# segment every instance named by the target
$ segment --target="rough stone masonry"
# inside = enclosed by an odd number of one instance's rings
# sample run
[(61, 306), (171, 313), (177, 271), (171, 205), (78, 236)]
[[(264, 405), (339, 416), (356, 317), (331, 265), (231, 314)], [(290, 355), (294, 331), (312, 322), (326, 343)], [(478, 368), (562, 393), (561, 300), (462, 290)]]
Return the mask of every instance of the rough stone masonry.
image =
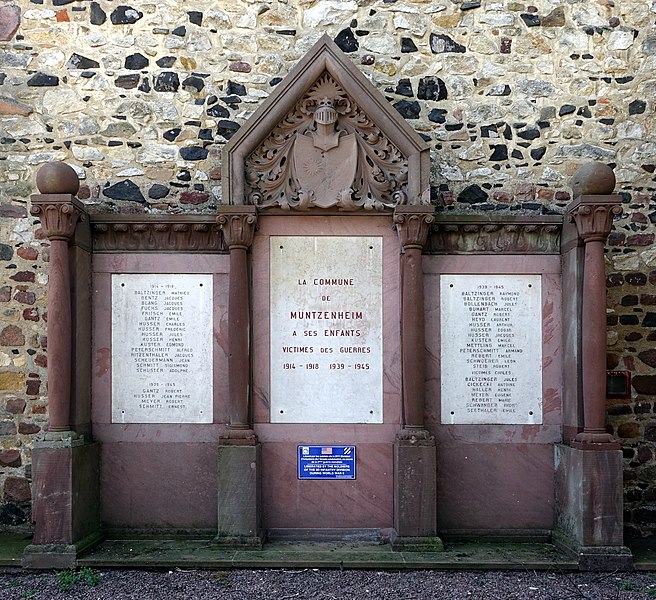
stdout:
[(173, 0), (124, 4), (119, 0), (0, 0), (0, 404), (0, 527), (28, 526), (30, 518), (30, 448), (47, 422), (46, 286), (48, 273), (48, 247), (38, 223), (27, 210), (37, 168), (46, 161), (63, 160), (75, 168), (82, 182), (79, 196), (91, 212), (215, 212), (220, 202), (221, 148), (321, 34), (327, 33), (431, 146), (431, 200), (441, 211), (561, 214), (570, 197), (569, 177), (582, 163), (597, 159), (614, 167), (624, 211), (615, 224), (607, 254), (608, 314), (608, 368), (633, 372), (633, 396), (609, 406), (608, 428), (622, 441), (625, 458), (625, 502), (629, 535), (656, 532), (656, 247), (653, 242), (656, 219), (656, 137), (654, 116), (656, 92), (656, 5), (653, 0), (478, 0), (241, 0), (180, 2)]

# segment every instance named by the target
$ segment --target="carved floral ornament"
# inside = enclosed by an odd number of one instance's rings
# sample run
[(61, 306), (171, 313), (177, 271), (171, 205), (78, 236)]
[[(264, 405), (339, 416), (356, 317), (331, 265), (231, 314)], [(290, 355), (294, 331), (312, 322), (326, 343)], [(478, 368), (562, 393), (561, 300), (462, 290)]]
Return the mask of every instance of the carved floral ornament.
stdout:
[(289, 113), (245, 161), (247, 196), (250, 203), (262, 209), (277, 207), (288, 210), (306, 210), (312, 208), (336, 208), (343, 211), (368, 210), (381, 210), (405, 204), (407, 199), (408, 163), (397, 147), (391, 142), (328, 72), (324, 72)]
[[(34, 197), (30, 213), (41, 220), (42, 227), (49, 240), (70, 240), (74, 235), (76, 226), (79, 221), (84, 220), (84, 214), (82, 210), (72, 202), (63, 202), (49, 199), (39, 200)], [(48, 198), (47, 195), (40, 198)]]

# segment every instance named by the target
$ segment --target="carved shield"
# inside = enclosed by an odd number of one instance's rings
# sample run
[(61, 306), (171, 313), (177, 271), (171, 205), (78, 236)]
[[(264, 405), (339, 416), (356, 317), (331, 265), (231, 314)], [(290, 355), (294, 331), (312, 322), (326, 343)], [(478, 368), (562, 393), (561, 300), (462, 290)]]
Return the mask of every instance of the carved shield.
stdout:
[(355, 176), (357, 164), (357, 144), (354, 133), (339, 138), (339, 144), (335, 147), (326, 151), (316, 148), (311, 137), (304, 135), (298, 135), (294, 143), (293, 156), (295, 174), (301, 191), (312, 196), (311, 204), (321, 208), (328, 208), (336, 205), (338, 201), (338, 194), (352, 185)]

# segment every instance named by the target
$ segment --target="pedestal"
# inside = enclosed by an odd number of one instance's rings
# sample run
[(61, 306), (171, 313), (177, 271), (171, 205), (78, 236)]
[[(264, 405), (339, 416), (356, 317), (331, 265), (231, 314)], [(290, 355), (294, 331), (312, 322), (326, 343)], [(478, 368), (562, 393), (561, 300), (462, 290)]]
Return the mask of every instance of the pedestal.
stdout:
[(77, 556), (102, 540), (100, 508), (100, 443), (85, 443), (80, 439), (70, 439), (60, 441), (42, 442), (36, 444), (33, 450), (33, 518), (35, 525), (33, 542), (24, 552), (22, 563), (23, 567), (35, 569), (75, 568)]
[(254, 445), (221, 445), (218, 449), (218, 533), (216, 541), (223, 545), (261, 549), (264, 536), (261, 527), (261, 444)]
[(434, 551), (443, 551), (443, 544), (437, 536), (436, 493), (436, 448), (434, 440), (409, 440), (397, 439), (394, 445), (394, 522), (395, 534), (392, 538), (392, 545), (395, 550)]
[(629, 549), (623, 545), (622, 451), (618, 450), (583, 450), (564, 445), (555, 445), (555, 510), (556, 530), (553, 537), (555, 544), (578, 557), (580, 570), (605, 571), (632, 569), (632, 557)]

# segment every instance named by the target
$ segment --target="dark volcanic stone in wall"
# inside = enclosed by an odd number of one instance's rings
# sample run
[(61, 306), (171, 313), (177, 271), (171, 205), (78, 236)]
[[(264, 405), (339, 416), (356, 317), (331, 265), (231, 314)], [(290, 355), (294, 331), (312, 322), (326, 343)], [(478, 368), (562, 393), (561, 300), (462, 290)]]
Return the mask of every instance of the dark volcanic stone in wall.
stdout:
[(103, 189), (103, 195), (114, 200), (119, 200), (141, 202), (145, 202), (145, 199), (139, 188), (135, 183), (128, 179), (123, 181), (122, 181)]
[(155, 184), (148, 190), (148, 197), (151, 199), (160, 199), (164, 198), (168, 195), (170, 190), (167, 186), (159, 184)]
[(116, 78), (115, 83), (116, 86), (123, 89), (133, 89), (137, 87), (139, 83), (141, 78), (139, 74), (129, 74), (127, 75), (122, 75)]
[(190, 23), (200, 26), (202, 25), (203, 13), (199, 11), (189, 11), (187, 12), (189, 19)]
[(474, 184), (467, 187), (458, 195), (457, 199), (459, 202), (471, 204), (477, 204), (485, 202), (488, 198), (488, 194), (479, 186)]
[(126, 57), (124, 65), (126, 69), (131, 70), (140, 70), (148, 67), (149, 63), (149, 59), (143, 55), (139, 53), (135, 53)]
[(100, 63), (96, 61), (76, 53), (73, 53), (69, 59), (66, 65), (67, 68), (80, 69), (96, 69), (100, 67)]
[(204, 160), (208, 155), (208, 150), (204, 148), (197, 146), (191, 146), (189, 147), (181, 148), (180, 153), (181, 157), (185, 160), (192, 161)]
[(491, 161), (504, 161), (508, 159), (508, 149), (506, 145), (491, 145), (493, 152), (489, 159)]
[(228, 109), (218, 104), (215, 104), (209, 108), (206, 112), (207, 115), (213, 117), (219, 117), (226, 118), (230, 116), (230, 113)]
[(167, 71), (158, 74), (155, 79), (154, 87), (155, 91), (161, 92), (178, 91), (180, 84), (178, 75), (174, 72)]
[(242, 84), (234, 82), (229, 79), (226, 89), (226, 93), (229, 95), (246, 96), (247, 94), (246, 87)]
[(535, 27), (540, 25), (541, 21), (540, 17), (536, 14), (529, 14), (525, 13), (520, 15), (525, 24), (529, 27)]
[(432, 122), (439, 123), (446, 123), (446, 117), (447, 111), (443, 109), (439, 109), (435, 108), (437, 109), (432, 109), (427, 118)]
[(406, 78), (400, 79), (396, 87), (395, 92), (396, 94), (405, 96), (413, 98), (414, 94), (410, 80), (411, 79)]
[(107, 18), (105, 11), (101, 8), (98, 2), (90, 2), (90, 20), (91, 24), (96, 25), (101, 25), (105, 23)]
[(164, 56), (157, 60), (156, 63), (159, 67), (164, 68), (169, 68), (173, 66), (173, 64), (177, 61), (176, 57), (170, 56)]
[(418, 119), (420, 114), (421, 107), (417, 101), (410, 101), (402, 100), (393, 105), (396, 110), (406, 119)]
[(359, 48), (359, 43), (353, 34), (352, 30), (348, 28), (340, 31), (334, 40), (335, 44), (345, 53), (349, 53), (357, 51)]
[(110, 18), (112, 23), (116, 25), (121, 24), (132, 24), (143, 18), (143, 13), (129, 6), (121, 5), (116, 8), (111, 14)]
[(401, 53), (412, 53), (418, 51), (417, 47), (412, 39), (407, 37), (401, 37)]
[(228, 141), (236, 132), (240, 128), (239, 124), (235, 122), (227, 120), (219, 120), (217, 127), (217, 135), (223, 136)]
[(185, 79), (182, 83), (182, 88), (188, 91), (199, 92), (203, 90), (205, 83), (203, 79), (199, 77), (194, 76), (190, 76)]
[(59, 85), (59, 79), (57, 76), (49, 75), (42, 73), (37, 73), (30, 78), (27, 82), (27, 86), (38, 87), (50, 87)]
[(420, 79), (418, 87), (417, 98), (425, 100), (431, 100), (435, 101), (446, 100), (448, 95), (445, 83), (439, 78), (430, 76), (432, 77), (425, 77)]
[(7, 261), (12, 260), (14, 253), (13, 247), (9, 245), (5, 244), (0, 244), (0, 260)]
[(442, 34), (438, 34), (430, 33), (430, 45), (431, 51), (435, 54), (452, 52), (453, 53), (463, 53), (467, 50), (464, 46), (456, 42), (449, 36)]
[(644, 114), (646, 107), (646, 102), (639, 100), (633, 100), (629, 105), (629, 115)]

